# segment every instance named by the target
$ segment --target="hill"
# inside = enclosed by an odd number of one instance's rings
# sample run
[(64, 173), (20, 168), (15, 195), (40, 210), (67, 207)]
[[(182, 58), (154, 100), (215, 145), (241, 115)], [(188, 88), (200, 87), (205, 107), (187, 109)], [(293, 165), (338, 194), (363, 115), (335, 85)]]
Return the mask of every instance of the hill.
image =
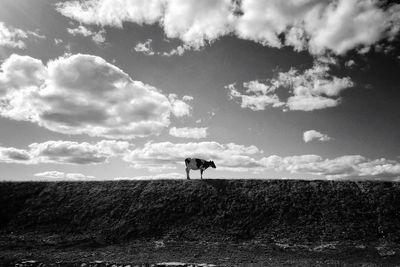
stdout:
[(400, 243), (400, 184), (385, 182), (341, 182), (319, 181), (265, 180), (158, 180), (154, 181), (60, 182), (0, 182), (0, 228), (3, 233), (18, 232), (41, 232), (62, 234), (91, 236), (108, 243), (119, 243), (131, 240), (145, 240), (228, 241), (254, 240), (269, 241), (283, 239), (295, 242), (307, 242), (341, 240), (353, 240), (376, 241), (384, 239), (396, 243)]

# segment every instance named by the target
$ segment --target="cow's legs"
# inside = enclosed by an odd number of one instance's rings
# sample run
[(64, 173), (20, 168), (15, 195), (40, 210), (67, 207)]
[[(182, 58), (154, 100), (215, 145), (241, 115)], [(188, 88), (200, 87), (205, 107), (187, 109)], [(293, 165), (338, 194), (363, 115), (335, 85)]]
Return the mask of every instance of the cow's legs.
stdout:
[(190, 180), (189, 174), (190, 170), (188, 167), (186, 167), (187, 179)]
[(204, 170), (202, 169), (200, 169), (201, 174), (201, 178), (202, 180), (202, 175)]

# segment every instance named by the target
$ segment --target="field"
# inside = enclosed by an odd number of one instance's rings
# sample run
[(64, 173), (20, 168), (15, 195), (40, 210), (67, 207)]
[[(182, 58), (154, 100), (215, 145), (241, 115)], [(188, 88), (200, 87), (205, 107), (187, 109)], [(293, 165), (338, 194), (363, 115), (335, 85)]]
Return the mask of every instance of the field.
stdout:
[(34, 260), (48, 265), (79, 266), (84, 263), (104, 261), (96, 266), (116, 264), (154, 264), (162, 262), (210, 263), (227, 266), (245, 264), (256, 266), (391, 266), (400, 265), (400, 184), (384, 182), (350, 182), (271, 180), (191, 180), (123, 181), (91, 182), (0, 182), (0, 261), (6, 266), (28, 260)]

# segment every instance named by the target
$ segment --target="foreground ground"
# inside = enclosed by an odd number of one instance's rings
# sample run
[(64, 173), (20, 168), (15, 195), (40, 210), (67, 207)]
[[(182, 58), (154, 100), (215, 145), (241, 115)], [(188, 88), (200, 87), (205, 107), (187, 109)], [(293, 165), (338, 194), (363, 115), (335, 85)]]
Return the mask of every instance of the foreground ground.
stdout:
[(222, 266), (400, 266), (400, 185), (396, 183), (256, 180), (160, 180), (156, 181), (88, 182), (50, 182), (0, 183), (0, 266), (99, 266), (154, 265), (167, 262), (176, 262), (197, 264), (204, 263)]
[(318, 244), (295, 244), (281, 240), (281, 242), (265, 244), (257, 242), (212, 242), (164, 241), (160, 240), (152, 241), (138, 241), (109, 245), (101, 244), (94, 240), (81, 237), (70, 237), (52, 236), (36, 233), (31, 233), (22, 235), (3, 235), (0, 239), (0, 260), (1, 266), (132, 266), (260, 266), (362, 266), (366, 267), (379, 266), (400, 266), (400, 247), (394, 244), (381, 243), (371, 244), (364, 244), (353, 242), (334, 242)]

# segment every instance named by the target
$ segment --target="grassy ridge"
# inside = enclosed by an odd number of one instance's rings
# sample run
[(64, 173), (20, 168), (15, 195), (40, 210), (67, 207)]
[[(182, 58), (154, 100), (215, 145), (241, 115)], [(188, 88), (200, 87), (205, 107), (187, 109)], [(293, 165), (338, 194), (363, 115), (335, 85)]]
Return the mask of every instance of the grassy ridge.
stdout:
[(244, 240), (257, 239), (265, 241), (276, 239), (286, 239), (297, 241), (364, 240), (373, 241), (383, 239), (400, 243), (400, 185), (395, 183), (303, 181), (281, 180), (158, 180), (152, 181), (85, 182), (28, 182), (20, 183), (4, 182), (0, 183), (0, 230), (7, 232), (42, 231), (61, 234), (85, 234), (99, 238), (108, 242), (119, 242), (138, 239), (161, 239), (218, 241), (223, 240)]

